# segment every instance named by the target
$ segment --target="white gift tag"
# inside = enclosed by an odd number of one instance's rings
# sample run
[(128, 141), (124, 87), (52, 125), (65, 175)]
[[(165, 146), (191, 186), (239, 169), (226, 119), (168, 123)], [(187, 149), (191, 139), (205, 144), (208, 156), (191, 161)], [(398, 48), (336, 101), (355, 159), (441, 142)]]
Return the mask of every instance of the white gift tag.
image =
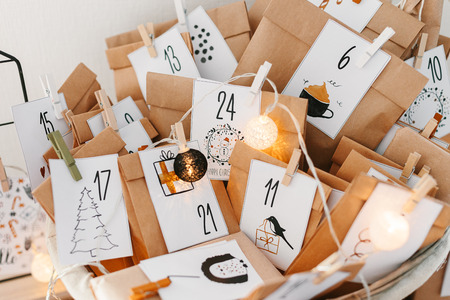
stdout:
[[(228, 230), (210, 181), (207, 176), (193, 183), (180, 180), (176, 175), (173, 168), (174, 161), (178, 151), (178, 146), (167, 146), (138, 152), (148, 188), (168, 251), (171, 252), (223, 236), (228, 234)], [(198, 149), (198, 142), (188, 142), (188, 148)]]
[(123, 141), (126, 143), (125, 147), (128, 152), (131, 153), (137, 152), (139, 148), (146, 145), (148, 146), (152, 144), (151, 138), (148, 135), (141, 122), (140, 121), (136, 121), (131, 123), (120, 129), (118, 132)]
[(58, 130), (60, 131), (69, 149), (71, 149), (73, 144), (73, 137), (72, 132), (65, 134), (69, 128), (63, 119), (57, 119), (55, 115), (51, 99), (48, 97), (18, 105), (12, 107), (15, 125), (22, 148), (30, 179), (32, 191), (38, 187), (49, 175), (46, 162), (42, 156), (52, 146), (50, 142), (47, 138), (48, 133)]
[(382, 2), (378, 0), (363, 0), (358, 4), (353, 1), (331, 0), (307, 0), (316, 6), (320, 8), (343, 23), (356, 31), (360, 32), (364, 29), (375, 14), (378, 10), (382, 4)]
[(382, 50), (378, 50), (363, 68), (358, 68), (355, 63), (368, 47), (370, 43), (334, 21), (329, 20), (290, 80), (282, 94), (308, 99), (308, 106), (307, 121), (330, 137), (334, 139), (341, 129), (355, 108), (390, 60), (390, 56)]
[(259, 115), (261, 102), (260, 95), (254, 100), (252, 104), (246, 103), (246, 97), (250, 91), (250, 87), (245, 87), (234, 85), (225, 85), (216, 91), (208, 95), (203, 101), (198, 104), (202, 97), (218, 87), (220, 83), (208, 81), (194, 80), (193, 102), (194, 110), (192, 111), (191, 124), (191, 139), (200, 141), (200, 149), (208, 160), (208, 178), (215, 180), (228, 180), (231, 167), (228, 162), (236, 142), (245, 140), (243, 130), (249, 120)]
[[(385, 276), (396, 269), (417, 251), (425, 239), (436, 218), (440, 213), (442, 205), (426, 198), (422, 199), (411, 213), (404, 215), (410, 226), (408, 239), (404, 245), (397, 249), (390, 251), (377, 250), (371, 241), (369, 233), (369, 228), (373, 219), (380, 216), (383, 212), (388, 211), (400, 212), (410, 196), (410, 192), (387, 184), (379, 183), (375, 188), (356, 218), (346, 236), (342, 244), (343, 251), (347, 257), (352, 257), (357, 259), (367, 254), (368, 256), (361, 271), (369, 284)], [(358, 276), (353, 281), (359, 282)]]
[(214, 23), (203, 8), (202, 6), (199, 6), (187, 16), (187, 23), (191, 37), (194, 51), (194, 56), (197, 67), (201, 77), (222, 82), (228, 80), (232, 75), (238, 65), (237, 61), (225, 40)]
[[(143, 118), (143, 116), (133, 99), (129, 96), (111, 107), (116, 118), (118, 128), (120, 129), (133, 122), (139, 120)], [(105, 129), (105, 127), (101, 113), (100, 113), (87, 120), (88, 125), (94, 137), (98, 134)]]
[(286, 300), (307, 300), (311, 299), (335, 285), (344, 280), (350, 275), (348, 272), (343, 272), (339, 271), (332, 274), (327, 278), (319, 284), (315, 284), (314, 281), (318, 274), (310, 273), (312, 272), (297, 273), (290, 276), (286, 283), (285, 283), (274, 292), (267, 297), (266, 300), (277, 300), (281, 299)]
[(180, 299), (206, 300), (209, 299), (240, 299), (245, 297), (255, 288), (263, 282), (258, 274), (246, 257), (235, 240), (232, 240), (224, 243), (220, 242), (194, 249), (190, 249), (149, 259), (142, 261), (139, 265), (150, 281), (155, 281), (171, 276), (172, 285), (159, 289), (158, 293), (163, 300)]
[(79, 263), (84, 264), (95, 261), (131, 256), (133, 252), (132, 249), (127, 214), (123, 198), (119, 171), (117, 161), (117, 154), (87, 158), (75, 159), (78, 168), (82, 176), (81, 180), (75, 182), (63, 160), (50, 160), (50, 167), (52, 174), (52, 187), (54, 203), (58, 253), (61, 265), (66, 265)]
[(129, 54), (128, 57), (134, 69), (143, 95), (145, 99), (147, 98), (146, 81), (147, 73), (151, 72), (174, 75), (185, 77), (194, 78), (200, 77), (198, 70), (193, 58), (181, 36), (176, 26), (155, 39), (155, 47), (157, 54), (157, 56), (153, 58), (150, 57), (147, 47), (144, 46)]
[(285, 271), (299, 252), (302, 246), (309, 219), (312, 206), (316, 191), (317, 183), (311, 177), (296, 173), (288, 186), (280, 184), (287, 169), (252, 159), (240, 222), (241, 229), (276, 267)]
[[(371, 162), (377, 165), (394, 177), (397, 179), (400, 179), (401, 175), (403, 170), (401, 169), (395, 168), (385, 164), (375, 161), (371, 160)], [(412, 188), (420, 181), (420, 177), (415, 174), (412, 174), (410, 178), (408, 180), (406, 184), (411, 188)]]
[[(429, 79), (427, 84), (408, 109), (402, 116), (400, 120), (419, 129), (423, 129), (429, 120), (437, 113), (442, 114), (442, 119), (435, 133), (436, 137), (440, 138), (450, 133), (450, 79), (446, 62), (446, 58), (443, 46), (441, 45), (433, 49), (429, 50), (424, 53), (422, 63), (419, 71)], [(413, 67), (414, 57), (405, 61), (409, 65)]]

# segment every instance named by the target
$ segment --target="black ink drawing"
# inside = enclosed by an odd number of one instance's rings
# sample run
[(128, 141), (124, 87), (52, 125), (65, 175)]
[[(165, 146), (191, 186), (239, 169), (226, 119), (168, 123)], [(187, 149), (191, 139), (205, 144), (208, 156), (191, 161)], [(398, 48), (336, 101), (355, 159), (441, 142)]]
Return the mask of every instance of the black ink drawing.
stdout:
[(33, 200), (33, 197), (31, 191), (31, 186), (28, 184), (22, 187), (28, 197), (32, 200)]
[(190, 182), (186, 182), (179, 179), (179, 177), (175, 174), (173, 164), (174, 166), (175, 154), (170, 150), (166, 151), (161, 149), (160, 161), (154, 162), (153, 164), (158, 178), (162, 189), (165, 196), (171, 196), (177, 194), (183, 193), (194, 189), (194, 185)]
[(209, 162), (214, 163), (214, 162), (220, 165), (228, 164), (228, 161), (232, 152), (237, 141), (243, 141), (244, 137), (240, 131), (232, 127), (228, 124), (224, 124), (222, 125), (218, 125), (209, 130), (205, 137), (204, 145), (206, 149), (207, 153), (207, 158)]
[[(324, 81), (322, 86), (317, 85), (311, 85), (304, 88), (301, 92), (299, 96), (300, 98), (304, 98), (308, 100), (308, 108), (307, 115), (311, 117), (315, 117), (329, 119), (333, 118), (334, 114), (332, 110), (328, 108), (330, 103), (329, 95), (326, 88), (326, 84)], [(328, 110), (330, 115), (324, 115)]]
[(273, 233), (274, 234), (281, 237), (292, 250), (293, 250), (293, 248), (287, 240), (284, 234), (285, 230), (286, 229), (282, 228), (277, 219), (273, 216), (270, 217), (265, 220), (268, 220), (270, 223), (270, 228)]
[(31, 221), (36, 215), (38, 210), (35, 208), (31, 206), (27, 206), (25, 209), (20, 212), (19, 217), (25, 220), (26, 221)]
[(209, 39), (211, 34), (205, 29), (207, 28), (201, 28), (197, 25), (194, 25), (194, 32), (190, 33), (192, 34), (191, 38), (193, 43), (194, 50), (194, 54), (200, 58), (201, 63), (207, 63), (205, 62), (210, 61), (213, 59), (212, 52), (214, 51), (214, 47), (213, 46), (209, 44), (208, 39)]
[(338, 83), (332, 80), (328, 80), (327, 82), (334, 87), (340, 87), (343, 85), (336, 84)]
[(231, 284), (243, 283), (248, 281), (248, 272), (247, 270), (248, 266), (244, 262), (244, 261), (237, 258), (228, 253), (221, 255), (207, 258), (202, 264), (201, 269), (205, 276), (210, 280), (218, 283)]
[(306, 85), (309, 81), (310, 80), (304, 79), (303, 78), (304, 83), (302, 84)]
[[(97, 250), (109, 250), (119, 246), (112, 243), (109, 238), (111, 234), (107, 232), (104, 225), (100, 219), (101, 215), (98, 211), (98, 206), (94, 200), (89, 194), (92, 190), (87, 190), (85, 186), (81, 193), (80, 204), (78, 207), (77, 222), (72, 240), (74, 246), (70, 253), (73, 254), (77, 252), (89, 252), (92, 257), (96, 257)], [(98, 239), (102, 239), (104, 241), (99, 241)]]
[(424, 88), (414, 101), (412, 105), (408, 108), (402, 117), (401, 120), (411, 125), (415, 126), (416, 119), (425, 117), (420, 115), (426, 113), (431, 110), (429, 108), (434, 107), (434, 111), (430, 115), (426, 117), (427, 121), (433, 117), (434, 113), (438, 113), (442, 115), (442, 120), (439, 124), (436, 133), (438, 133), (440, 128), (446, 126), (446, 120), (450, 113), (449, 100), (449, 96), (444, 94), (444, 90), (436, 87), (430, 87), (428, 88)]

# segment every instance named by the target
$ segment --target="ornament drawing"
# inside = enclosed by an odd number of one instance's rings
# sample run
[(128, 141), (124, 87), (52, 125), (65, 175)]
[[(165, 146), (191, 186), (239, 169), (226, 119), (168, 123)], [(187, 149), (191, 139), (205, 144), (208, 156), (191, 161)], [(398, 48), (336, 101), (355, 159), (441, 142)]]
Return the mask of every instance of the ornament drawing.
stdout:
[(78, 207), (77, 222), (72, 240), (74, 246), (70, 253), (73, 254), (77, 252), (89, 252), (92, 257), (96, 257), (97, 250), (108, 250), (119, 246), (110, 241), (110, 236), (100, 218), (102, 216), (98, 211), (98, 206), (89, 193), (92, 192), (85, 187), (81, 193), (80, 203)]
[(210, 257), (205, 260), (202, 264), (201, 269), (204, 275), (210, 280), (218, 283), (229, 284), (234, 284), (243, 283), (248, 281), (248, 266), (244, 262), (244, 261), (233, 256), (229, 253), (226, 254)]
[(243, 141), (244, 137), (240, 131), (226, 123), (227, 124), (218, 125), (209, 130), (205, 137), (205, 146), (207, 153), (207, 158), (209, 162), (214, 163), (221, 165), (227, 164), (231, 154), (237, 141)]

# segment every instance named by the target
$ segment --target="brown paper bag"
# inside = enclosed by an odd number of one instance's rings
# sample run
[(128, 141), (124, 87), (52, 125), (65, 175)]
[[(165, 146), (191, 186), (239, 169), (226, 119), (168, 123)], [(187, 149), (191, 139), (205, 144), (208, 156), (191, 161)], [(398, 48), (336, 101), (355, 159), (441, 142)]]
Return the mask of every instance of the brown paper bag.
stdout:
[(429, 300), (433, 299), (446, 300), (450, 300), (450, 296), (441, 297), (441, 290), (443, 286), (443, 282), (446, 269), (448, 266), (448, 262), (450, 259), (450, 257), (447, 257), (447, 263), (445, 263), (421, 286), (412, 294), (412, 300)]
[[(148, 72), (147, 77), (147, 103), (151, 105), (150, 120), (160, 134), (161, 139), (169, 135), (172, 125), (179, 121), (185, 112), (191, 108), (194, 79)], [(277, 106), (269, 115), (277, 125), (278, 129), (278, 137), (274, 145), (264, 150), (264, 152), (284, 162), (289, 162), (293, 149), (299, 147), (298, 136), (295, 126), (290, 117), (285, 111)], [(304, 136), (307, 108), (307, 100), (284, 95), (279, 95), (279, 102), (287, 106), (299, 121), (301, 134)], [(274, 94), (270, 92), (263, 92), (261, 96), (261, 113), (264, 113), (266, 108), (274, 102)], [(186, 138), (190, 137), (190, 128), (191, 120), (189, 115), (183, 122)]]
[[(150, 195), (138, 153), (123, 156), (118, 159), (120, 171), (127, 191), (124, 195), (127, 211), (134, 211), (128, 215), (130, 223), (131, 232), (138, 238), (134, 241), (137, 247), (134, 250), (134, 260), (138, 261), (168, 253), (153, 204)], [(230, 234), (238, 232), (239, 228), (237, 221), (233, 213), (229, 199), (222, 181), (211, 181), (215, 193)]]
[[(391, 60), (372, 85), (348, 119), (334, 140), (330, 138), (314, 126), (307, 126), (306, 142), (311, 156), (318, 168), (326, 169), (330, 168), (330, 159), (340, 139), (344, 135), (372, 149), (376, 147), (394, 123), (409, 106), (425, 85), (428, 79), (393, 55)], [(265, 12), (262, 20), (239, 64), (234, 75), (257, 71), (259, 66), (266, 60), (273, 64), (267, 77), (274, 81), (280, 91), (284, 88), (305, 56), (326, 23), (332, 17), (307, 1), (293, 0), (273, 0)], [(238, 80), (239, 84), (246, 85), (252, 84), (249, 80)], [(389, 5), (382, 5), (380, 9), (389, 9)]]
[(98, 106), (94, 92), (102, 88), (96, 79), (97, 75), (94, 73), (82, 63), (80, 63), (65, 81), (58, 91), (58, 93), (63, 93), (65, 98), (68, 109), (72, 111), (75, 115), (86, 112)]
[(450, 57), (450, 38), (442, 35), (440, 35), (438, 41), (438, 45), (442, 45), (444, 46), (444, 50), (447, 58)]
[[(91, 288), (97, 300), (119, 300), (128, 299), (131, 294), (131, 288), (149, 283), (149, 280), (139, 266), (135, 266), (112, 274), (107, 275), (94, 279), (90, 281)], [(194, 248), (221, 241), (225, 241), (236, 240), (239, 246), (264, 283), (276, 280), (279, 280), (283, 278), (276, 268), (269, 261), (241, 231), (224, 237), (195, 246)], [(160, 299), (159, 295), (147, 299)]]
[[(350, 183), (338, 177), (319, 169), (315, 169), (318, 177), (321, 182), (325, 184), (334, 189), (341, 191), (345, 191), (349, 185)], [(311, 176), (313, 176), (310, 168), (307, 173)]]
[[(129, 32), (117, 35), (106, 39), (107, 49), (106, 54), (110, 68), (114, 71), (114, 78), (117, 98), (120, 99), (130, 96), (134, 99), (143, 99), (136, 75), (127, 56), (130, 53), (136, 50), (144, 45), (137, 30), (134, 30)], [(206, 11), (221, 33), (235, 57), (237, 61), (239, 61), (250, 40), (250, 27), (248, 22), (247, 9), (244, 0)], [(176, 19), (155, 25), (155, 35), (158, 37), (177, 23)]]
[(331, 174), (336, 174), (341, 165), (342, 165), (350, 153), (350, 152), (354, 150), (362, 155), (367, 158), (384, 164), (395, 168), (402, 169), (402, 166), (390, 160), (370, 149), (352, 140), (345, 136), (340, 140), (340, 141), (332, 158), (332, 165), (330, 171)]
[(431, 168), (430, 174), (436, 179), (439, 188), (435, 197), (440, 200), (450, 203), (450, 184), (449, 186), (450, 171), (448, 167), (450, 164), (450, 152), (433, 143), (433, 142), (410, 129), (405, 127), (397, 131), (392, 141), (386, 150), (384, 154), (385, 157), (393, 161), (403, 165), (406, 163), (409, 153), (416, 152), (422, 155), (415, 169), (420, 170), (425, 164)]
[[(229, 161), (231, 165), (231, 169), (229, 181), (227, 186), (227, 190), (237, 219), (240, 220), (245, 197), (245, 195), (250, 167), (252, 158), (258, 160), (278, 166), (286, 168), (287, 164), (263, 152), (257, 150), (249, 146), (242, 142), (237, 142)], [(317, 190), (313, 201), (311, 213), (303, 242), (304, 246), (314, 233), (320, 221), (323, 210), (323, 204), (318, 191)], [(328, 186), (322, 183), (326, 197), (328, 198), (331, 192), (331, 188)], [(297, 172), (305, 175), (306, 173), (299, 171)]]
[[(379, 181), (372, 177), (360, 175), (352, 182), (341, 199), (331, 213), (331, 220), (338, 240), (342, 243), (348, 231), (368, 198), (369, 198)], [(313, 268), (322, 261), (338, 250), (329, 230), (328, 219), (321, 223), (313, 236), (304, 247), (286, 272), (286, 275), (309, 270)], [(445, 231), (446, 227), (450, 225), (450, 205), (443, 203), (443, 209), (430, 230), (421, 248), (441, 238)]]
[[(384, 0), (386, 1), (378, 10), (361, 33), (364, 36), (372, 40), (378, 36), (387, 27), (394, 28), (395, 34), (382, 48), (403, 59), (408, 58), (411, 52), (410, 50), (414, 44), (418, 36), (425, 24), (412, 17), (391, 4), (389, 0)], [(272, 0), (256, 0), (249, 12), (249, 20), (252, 32), (255, 32), (264, 15), (264, 11), (269, 5)], [(296, 22), (292, 22), (292, 26), (302, 26), (297, 22), (303, 17), (297, 16)], [(273, 5), (282, 5), (288, 7), (287, 2), (280, 1)], [(303, 1), (308, 2), (305, 0), (296, 0), (300, 2)], [(310, 25), (304, 28), (310, 29)], [(438, 2), (443, 0), (434, 0)], [(308, 24), (316, 24), (313, 22)]]

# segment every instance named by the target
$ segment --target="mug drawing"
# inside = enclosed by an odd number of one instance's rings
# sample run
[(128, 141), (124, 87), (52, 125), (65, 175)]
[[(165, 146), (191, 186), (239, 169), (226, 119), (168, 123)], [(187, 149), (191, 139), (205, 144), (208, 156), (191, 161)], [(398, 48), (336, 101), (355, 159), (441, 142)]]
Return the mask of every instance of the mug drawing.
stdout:
[[(312, 85), (302, 90), (299, 97), (303, 98), (308, 99), (308, 110), (307, 115), (311, 117), (317, 117), (329, 119), (333, 118), (334, 112), (330, 109), (328, 107), (330, 103), (329, 96), (326, 89), (325, 81), (322, 86)], [(332, 115), (324, 115), (328, 110)]]

